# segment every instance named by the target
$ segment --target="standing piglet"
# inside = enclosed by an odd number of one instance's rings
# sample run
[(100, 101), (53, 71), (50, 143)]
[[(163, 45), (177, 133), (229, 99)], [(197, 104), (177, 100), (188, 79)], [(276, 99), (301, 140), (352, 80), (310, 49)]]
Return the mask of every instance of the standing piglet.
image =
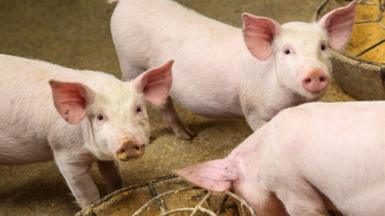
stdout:
[(171, 84), (171, 70), (172, 62), (146, 72), (131, 82), (123, 82), (110, 75), (100, 72), (75, 70), (44, 62), (5, 55), (0, 55), (0, 160), (0, 164), (12, 165), (54, 160), (76, 199), (78, 204), (83, 208), (100, 198), (99, 192), (90, 175), (90, 166), (96, 161), (102, 176), (106, 182), (109, 193), (121, 187), (122, 183), (118, 169), (114, 163), (115, 159), (125, 161), (134, 158), (138, 158), (143, 155), (145, 146), (149, 141), (149, 125), (148, 118), (144, 104), (146, 100), (159, 107), (166, 101)]
[[(255, 16), (247, 13), (243, 14), (243, 32), (238, 28), (210, 19), (169, 0), (119, 0), (111, 19), (111, 32), (125, 80), (133, 79), (147, 69), (168, 59), (175, 59), (171, 97), (189, 110), (200, 115), (215, 117), (244, 117), (253, 130), (261, 126), (282, 109), (308, 101), (317, 99), (325, 90), (329, 83), (331, 66), (329, 48), (341, 50), (349, 39), (354, 21), (355, 1), (344, 7), (333, 10), (314, 23), (292, 22), (282, 25), (269, 18)], [(190, 139), (191, 135), (188, 129), (182, 125), (174, 109), (170, 99), (161, 110), (166, 123), (179, 138)]]
[(385, 102), (347, 102), (345, 103), (311, 103), (282, 111), (268, 123), (263, 126), (236, 148), (224, 159), (207, 162), (176, 171), (180, 175), (188, 180), (209, 190), (216, 191), (223, 191), (233, 189), (253, 206), (258, 216), (277, 216), (281, 215), (302, 216), (314, 216), (327, 215), (326, 209), (330, 206), (336, 207), (345, 216), (383, 216), (385, 211)]

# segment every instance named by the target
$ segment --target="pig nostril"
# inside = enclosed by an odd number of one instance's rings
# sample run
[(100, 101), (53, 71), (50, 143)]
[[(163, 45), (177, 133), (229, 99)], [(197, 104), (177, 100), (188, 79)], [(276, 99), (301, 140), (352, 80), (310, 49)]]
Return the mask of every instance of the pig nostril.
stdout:
[(308, 78), (303, 81), (306, 83), (310, 83), (311, 82), (311, 78)]
[(140, 151), (140, 147), (138, 146), (134, 146), (134, 149), (138, 151)]
[(320, 82), (322, 82), (326, 81), (326, 77), (322, 76), (319, 78)]

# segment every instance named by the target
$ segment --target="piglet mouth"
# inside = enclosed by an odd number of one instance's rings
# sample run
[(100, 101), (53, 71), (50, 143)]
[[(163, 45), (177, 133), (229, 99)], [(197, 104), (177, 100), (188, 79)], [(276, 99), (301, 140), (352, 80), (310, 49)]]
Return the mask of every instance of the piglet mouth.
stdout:
[(121, 144), (116, 153), (116, 157), (121, 161), (127, 161), (132, 159), (136, 159), (142, 157), (145, 151), (145, 145), (141, 144), (139, 144), (136, 142), (129, 141)]

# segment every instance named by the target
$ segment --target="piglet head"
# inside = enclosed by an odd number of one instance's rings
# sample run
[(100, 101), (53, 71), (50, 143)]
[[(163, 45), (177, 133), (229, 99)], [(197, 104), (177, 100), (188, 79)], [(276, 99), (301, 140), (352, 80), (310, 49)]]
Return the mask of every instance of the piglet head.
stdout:
[(128, 159), (141, 157), (144, 153), (145, 146), (149, 141), (149, 127), (148, 118), (145, 105), (146, 101), (157, 107), (161, 107), (166, 101), (171, 87), (172, 79), (171, 69), (174, 61), (170, 61), (165, 64), (156, 68), (151, 69), (143, 73), (129, 84), (134, 88), (136, 96), (136, 105), (134, 111), (131, 115), (131, 119), (135, 122), (132, 127), (126, 126), (129, 130), (127, 131), (135, 131), (130, 135), (124, 136), (122, 141), (118, 146), (116, 153), (117, 158), (122, 161), (128, 160)]
[(272, 62), (271, 71), (275, 73), (278, 83), (285, 88), (289, 89), (294, 93), (302, 96), (308, 100), (314, 100), (324, 93), (329, 83), (331, 67), (329, 51), (330, 47), (337, 50), (343, 49), (349, 40), (353, 28), (355, 11), (355, 0), (344, 7), (338, 8), (330, 12), (323, 17), (316, 23), (292, 22), (281, 25), (277, 22), (269, 18), (256, 16), (249, 14), (243, 14), (243, 32), (246, 45), (250, 52), (259, 60), (264, 61), (268, 60)]
[(124, 82), (111, 76), (106, 79), (101, 79), (99, 84), (92, 89), (81, 83), (69, 83), (51, 80), (50, 84), (52, 92), (54, 104), (61, 117), (70, 124), (81, 124), (85, 138), (86, 146), (99, 160), (111, 160), (116, 159), (122, 161), (141, 157), (144, 153), (145, 147), (149, 142), (150, 132), (150, 127), (145, 105), (146, 101), (158, 107), (163, 105), (167, 98), (171, 85), (171, 69), (173, 62), (171, 61), (161, 66), (148, 70), (132, 81)]

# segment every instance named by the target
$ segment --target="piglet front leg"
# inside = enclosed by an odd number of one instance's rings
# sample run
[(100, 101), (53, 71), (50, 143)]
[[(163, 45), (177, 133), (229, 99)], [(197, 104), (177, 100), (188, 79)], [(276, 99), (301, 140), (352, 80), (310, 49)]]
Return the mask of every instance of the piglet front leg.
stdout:
[(311, 185), (303, 178), (299, 177), (292, 176), (287, 181), (288, 177), (282, 177), (282, 186), (276, 192), (278, 198), (283, 202), (288, 213), (292, 216), (327, 216), (328, 214), (321, 196), (315, 188)]
[(253, 131), (255, 131), (267, 122), (263, 119), (262, 119), (260, 114), (256, 111), (257, 109), (257, 108), (251, 105), (247, 105), (244, 109), (243, 108), (246, 121)]
[(251, 114), (246, 116), (246, 120), (248, 124), (251, 128), (254, 132), (255, 131), (266, 123), (267, 121), (260, 119), (258, 115), (256, 114)]
[(98, 190), (91, 176), (90, 172), (90, 168), (91, 164), (90, 161), (85, 161), (84, 158), (73, 156), (75, 155), (65, 152), (59, 152), (61, 153), (54, 152), (54, 158), (57, 165), (67, 184), (75, 198), (78, 204), (82, 209), (88, 206), (100, 198)]
[(97, 161), (97, 163), (99, 171), (103, 178), (105, 182), (107, 190), (107, 193), (111, 193), (115, 191), (116, 190), (121, 189), (123, 185), (122, 179), (117, 165), (114, 161)]
[(262, 186), (260, 186), (255, 190), (246, 189), (249, 191), (254, 191), (250, 194), (245, 196), (254, 200), (256, 201), (250, 201), (249, 203), (254, 209), (258, 216), (289, 216), (286, 211), (284, 206), (280, 200), (278, 199), (274, 193)]

